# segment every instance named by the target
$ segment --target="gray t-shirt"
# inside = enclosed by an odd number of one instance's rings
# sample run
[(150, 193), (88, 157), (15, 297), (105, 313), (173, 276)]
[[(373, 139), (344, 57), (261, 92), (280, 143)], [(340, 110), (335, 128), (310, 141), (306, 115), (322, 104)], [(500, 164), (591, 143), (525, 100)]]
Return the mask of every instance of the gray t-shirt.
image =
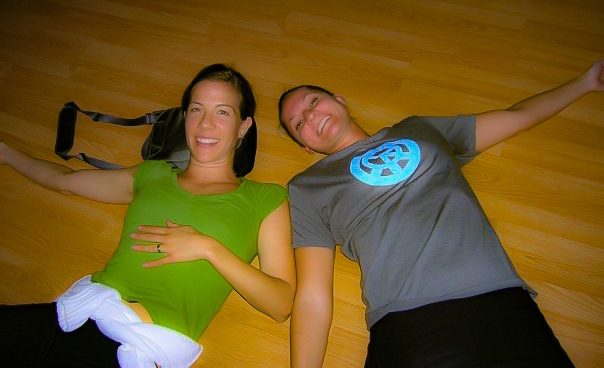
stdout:
[(360, 264), (363, 301), (367, 308), (366, 317), (369, 328), (388, 312), (406, 310), (440, 301), (471, 296), (499, 289), (525, 285), (516, 273), (482, 209), (460, 169), (475, 156), (475, 116), (439, 117), (413, 117), (406, 119), (332, 155), (327, 156), (293, 178), (288, 185), (295, 247), (315, 246), (332, 248), (339, 244), (344, 255)]

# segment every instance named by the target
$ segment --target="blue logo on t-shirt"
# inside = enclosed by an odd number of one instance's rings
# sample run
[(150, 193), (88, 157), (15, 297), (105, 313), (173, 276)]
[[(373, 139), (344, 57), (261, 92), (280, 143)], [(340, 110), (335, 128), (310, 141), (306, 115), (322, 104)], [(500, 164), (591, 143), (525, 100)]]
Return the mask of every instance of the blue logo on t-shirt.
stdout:
[(370, 150), (359, 156), (353, 158), (350, 164), (350, 171), (354, 177), (362, 182), (372, 186), (382, 186), (393, 185), (409, 178), (415, 171), (419, 165), (421, 157), (419, 145), (415, 141), (407, 139), (402, 139), (385, 143), (374, 149)]

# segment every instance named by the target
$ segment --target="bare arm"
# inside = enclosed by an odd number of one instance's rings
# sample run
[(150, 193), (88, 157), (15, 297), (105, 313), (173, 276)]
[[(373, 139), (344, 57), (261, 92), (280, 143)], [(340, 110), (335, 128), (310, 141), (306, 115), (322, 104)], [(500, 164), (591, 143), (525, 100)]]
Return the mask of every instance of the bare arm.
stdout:
[(284, 202), (262, 222), (258, 237), (259, 247), (258, 251), (260, 270), (242, 261), (236, 257), (227, 249), (221, 246), (209, 260), (242, 297), (248, 301), (255, 308), (279, 322), (283, 322), (290, 316), (296, 285), (293, 251), (291, 244), (291, 234), (289, 208), (288, 203)]
[(305, 247), (295, 249), (296, 267), (298, 284), (292, 312), (291, 327), (291, 368), (318, 368), (322, 367), (326, 351), (333, 313), (333, 293), (334, 249), (319, 247)]
[(519, 102), (504, 110), (494, 110), (478, 114), (476, 122), (476, 147), (478, 151), (483, 151), (496, 144), (522, 131), (530, 128), (550, 118), (556, 114), (588, 92), (604, 90), (604, 59), (593, 64), (587, 72), (553, 89), (531, 97)]
[(130, 202), (133, 194), (132, 189), (135, 167), (118, 170), (82, 170), (76, 171), (66, 166), (32, 157), (18, 150), (8, 146), (0, 141), (0, 163), (4, 163), (10, 166), (18, 172), (36, 183), (49, 189), (67, 194), (75, 194), (90, 199), (106, 203), (125, 204)]
[[(295, 277), (293, 253), (291, 245), (291, 235), (288, 202), (284, 202), (268, 216), (261, 224), (258, 238), (260, 270), (242, 260), (215, 239), (200, 233), (192, 227), (168, 223), (168, 227), (141, 226), (138, 232), (131, 236), (136, 239), (160, 243), (162, 252), (166, 253), (165, 257), (145, 264), (148, 268), (170, 263), (201, 259), (208, 260), (213, 266), (233, 287), (245, 299), (255, 308), (279, 322), (285, 321), (290, 315), (295, 289)], [(156, 245), (136, 245), (132, 248), (137, 251), (156, 252)]]

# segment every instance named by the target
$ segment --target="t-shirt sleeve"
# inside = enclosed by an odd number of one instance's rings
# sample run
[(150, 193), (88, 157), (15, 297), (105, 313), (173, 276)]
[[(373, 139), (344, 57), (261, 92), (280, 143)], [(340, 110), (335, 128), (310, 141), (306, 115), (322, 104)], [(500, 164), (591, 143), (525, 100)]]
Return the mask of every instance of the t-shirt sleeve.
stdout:
[(288, 183), (288, 190), (290, 202), (290, 211), (292, 222), (292, 236), (294, 248), (301, 247), (314, 246), (332, 248), (336, 246), (332, 236), (328, 223), (324, 220), (322, 215), (311, 200), (312, 195), (304, 195), (301, 189), (296, 186), (295, 182)]
[(261, 212), (260, 216), (264, 219), (278, 207), (287, 199), (287, 191), (282, 185), (267, 183), (261, 184), (261, 185), (262, 190), (258, 198), (258, 205)]
[(476, 150), (476, 120), (475, 115), (457, 115), (446, 117), (413, 117), (420, 119), (438, 130), (443, 137), (447, 140), (460, 166), (464, 165), (471, 161), (478, 153)]
[(154, 160), (147, 160), (142, 162), (142, 163), (138, 165), (134, 175), (134, 191), (137, 192), (141, 187), (150, 173), (156, 170), (160, 170), (163, 167), (169, 167), (171, 166), (164, 161)]

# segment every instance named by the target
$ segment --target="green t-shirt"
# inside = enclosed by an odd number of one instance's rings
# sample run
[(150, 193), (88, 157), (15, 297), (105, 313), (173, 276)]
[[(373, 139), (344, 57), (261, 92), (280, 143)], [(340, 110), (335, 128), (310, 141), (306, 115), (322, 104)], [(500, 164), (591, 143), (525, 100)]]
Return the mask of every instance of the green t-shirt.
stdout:
[(250, 263), (257, 254), (257, 240), (260, 225), (264, 218), (280, 205), (288, 195), (282, 185), (261, 183), (242, 178), (240, 186), (232, 192), (216, 195), (194, 195), (181, 188), (177, 181), (178, 170), (161, 161), (146, 161), (139, 166), (134, 176), (134, 197), (128, 208), (124, 221), (119, 246), (103, 270), (92, 275), (93, 281), (105, 284), (119, 291), (124, 300), (142, 303), (155, 323), (176, 330), (197, 341), (232, 289), (231, 285), (218, 273), (208, 261), (200, 260), (169, 264), (153, 268), (143, 268), (144, 263), (164, 256), (157, 253), (135, 252), (130, 247), (135, 243), (128, 235), (135, 232), (138, 225), (164, 225), (167, 219), (179, 224), (189, 225), (219, 241), (245, 262)]

